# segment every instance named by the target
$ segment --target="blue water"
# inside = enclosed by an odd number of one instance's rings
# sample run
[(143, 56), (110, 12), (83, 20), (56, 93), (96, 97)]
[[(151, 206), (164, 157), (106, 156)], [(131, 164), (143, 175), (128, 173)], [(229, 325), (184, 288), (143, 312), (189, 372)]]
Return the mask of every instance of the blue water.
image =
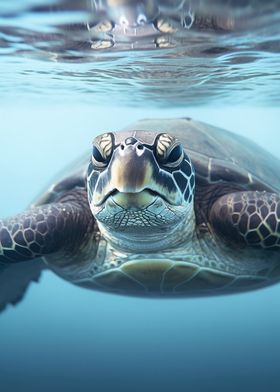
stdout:
[[(279, 311), (280, 285), (245, 294), (197, 299), (163, 300), (131, 298), (91, 291), (74, 286), (50, 272), (44, 272), (40, 282), (31, 285), (23, 301), (15, 307), (10, 306), (0, 317), (0, 391), (137, 391), (204, 392), (259, 391), (280, 392), (280, 315)], [(185, 104), (181, 94), (178, 107), (166, 97), (146, 103), (138, 84), (124, 82), (125, 88), (115, 91), (113, 98), (109, 94), (98, 103), (98, 93), (104, 77), (105, 86), (109, 86), (106, 75), (99, 76), (97, 92), (79, 89), (80, 76), (76, 79), (69, 74), (53, 84), (47, 82), (55, 80), (49, 70), (55, 64), (32, 59), (32, 66), (37, 73), (27, 77), (23, 70), (30, 70), (30, 58), (5, 54), (0, 65), (1, 75), (0, 98), (0, 170), (1, 176), (0, 217), (10, 216), (23, 210), (66, 165), (90, 148), (93, 137), (104, 131), (117, 129), (143, 117), (168, 117), (189, 116), (233, 131), (251, 138), (279, 157), (280, 135), (279, 131), (280, 99), (277, 76), (273, 79), (261, 78), (245, 92), (243, 83), (235, 82), (233, 96), (225, 79), (217, 100), (206, 103), (206, 91), (202, 92), (204, 105), (199, 105), (199, 93), (193, 105)], [(252, 97), (267, 90), (268, 94), (249, 101), (247, 94)], [(9, 67), (13, 62), (20, 71), (13, 74)], [(119, 79), (111, 87), (113, 91), (123, 81)], [(139, 107), (132, 102), (134, 97), (140, 101)], [(79, 68), (79, 63), (75, 63), (73, 71)], [(264, 61), (264, 75), (268, 70)], [(131, 51), (123, 57), (134, 55)], [(185, 97), (189, 103), (190, 92)], [(57, 68), (64, 68), (60, 62)], [(5, 71), (10, 76), (5, 79)]]

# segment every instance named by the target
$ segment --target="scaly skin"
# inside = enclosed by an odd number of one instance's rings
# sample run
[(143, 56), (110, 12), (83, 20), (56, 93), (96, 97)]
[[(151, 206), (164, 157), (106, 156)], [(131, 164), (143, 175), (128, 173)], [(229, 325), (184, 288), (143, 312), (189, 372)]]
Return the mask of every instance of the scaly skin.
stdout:
[(0, 221), (0, 262), (5, 263), (11, 263), (25, 261), (49, 254), (54, 253), (63, 249), (68, 252), (73, 252), (79, 248), (86, 239), (88, 233), (96, 231), (96, 224), (88, 206), (87, 195), (85, 189), (81, 189), (66, 193), (61, 199), (52, 204), (48, 204), (33, 208), (11, 218)]
[(217, 234), (228, 241), (241, 243), (245, 246), (261, 247), (267, 249), (280, 249), (280, 196), (273, 193), (252, 191), (250, 192), (239, 192), (228, 194), (218, 199), (214, 204), (210, 213), (210, 221)]

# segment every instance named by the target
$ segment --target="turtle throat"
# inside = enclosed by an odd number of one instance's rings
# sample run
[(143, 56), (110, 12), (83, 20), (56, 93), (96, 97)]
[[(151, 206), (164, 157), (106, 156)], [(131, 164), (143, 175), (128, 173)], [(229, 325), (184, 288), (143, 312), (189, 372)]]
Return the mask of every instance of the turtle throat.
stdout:
[(159, 226), (138, 226), (130, 227), (125, 230), (121, 228), (109, 227), (103, 223), (99, 222), (99, 227), (102, 234), (108, 243), (113, 247), (121, 251), (136, 253), (147, 253), (156, 252), (177, 247), (181, 244), (192, 240), (195, 233), (195, 216), (192, 203), (180, 216), (181, 219), (172, 224), (168, 222)]

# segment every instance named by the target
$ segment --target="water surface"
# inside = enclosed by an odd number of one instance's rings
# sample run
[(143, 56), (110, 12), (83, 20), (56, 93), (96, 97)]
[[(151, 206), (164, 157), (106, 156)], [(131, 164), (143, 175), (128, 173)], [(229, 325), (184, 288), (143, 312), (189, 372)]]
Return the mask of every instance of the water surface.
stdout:
[[(1, 70), (6, 77), (1, 79), (2, 100), (14, 101), (15, 91), (20, 100), (37, 98), (58, 102), (75, 103), (77, 99), (84, 104), (107, 104), (109, 95), (111, 103), (140, 107), (151, 105), (169, 108), (175, 106), (217, 104), (248, 104), (271, 106), (278, 102), (280, 86), (279, 70), (280, 52), (279, 38), (280, 6), (278, 1), (260, 1), (256, 0), (232, 2), (214, 1), (192, 1), (146, 0), (141, 2), (125, 0), (126, 8), (121, 6), (119, 14), (116, 6), (108, 6), (109, 1), (102, 0), (96, 1), (84, 0), (44, 1), (38, 0), (15, 2), (2, 0), (0, 10), (0, 44)], [(131, 15), (130, 8), (134, 9), (138, 3), (153, 5), (156, 10), (148, 12), (147, 7)], [(146, 23), (138, 24), (138, 18), (146, 12)], [(112, 5), (118, 1), (111, 0)]]

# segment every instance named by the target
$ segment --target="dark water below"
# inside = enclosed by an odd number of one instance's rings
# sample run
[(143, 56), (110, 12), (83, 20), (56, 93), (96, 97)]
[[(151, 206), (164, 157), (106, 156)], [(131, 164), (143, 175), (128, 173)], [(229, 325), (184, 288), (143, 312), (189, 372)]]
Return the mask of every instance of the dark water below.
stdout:
[[(279, 1), (214, 2), (206, 1), (192, 2), (191, 10), (198, 18), (188, 29), (182, 25), (180, 2), (159, 1), (157, 18), (165, 16), (176, 31), (162, 35), (151, 29), (152, 21), (148, 20), (147, 37), (143, 32), (143, 25), (137, 27), (136, 41), (130, 26), (126, 27), (127, 34), (114, 30), (97, 37), (95, 32), (86, 28), (88, 22), (92, 28), (108, 16), (108, 10), (100, 7), (103, 1), (40, 1), (0, 0), (0, 170), (1, 176), (0, 217), (9, 216), (22, 211), (63, 167), (90, 148), (92, 138), (103, 131), (118, 129), (141, 117), (169, 117), (188, 116), (220, 126), (251, 138), (278, 157), (280, 144), (279, 127), (280, 110)], [(0, 317), (0, 391), (106, 391), (234, 392), (279, 392), (280, 346), (279, 285), (244, 294), (207, 298), (172, 300), (138, 299), (88, 291), (74, 286), (50, 272), (44, 272), (39, 284), (33, 283), (22, 302), (15, 307), (9, 307)], [(107, 48), (98, 48), (97, 40), (114, 42)], [(118, 24), (118, 15), (114, 12), (109, 15)], [(184, 19), (190, 8), (184, 8)]]

